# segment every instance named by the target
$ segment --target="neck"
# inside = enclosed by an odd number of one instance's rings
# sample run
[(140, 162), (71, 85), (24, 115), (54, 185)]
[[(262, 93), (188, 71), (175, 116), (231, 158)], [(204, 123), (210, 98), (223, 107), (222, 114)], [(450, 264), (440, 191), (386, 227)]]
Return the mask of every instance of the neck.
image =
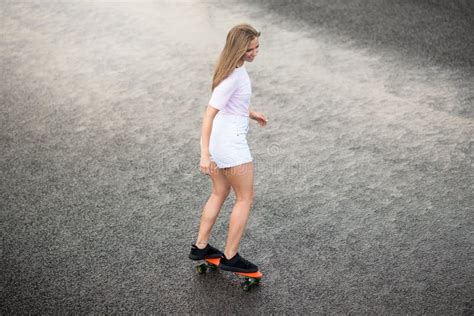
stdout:
[(242, 60), (238, 62), (236, 68), (240, 68), (242, 65), (243, 67), (244, 61)]

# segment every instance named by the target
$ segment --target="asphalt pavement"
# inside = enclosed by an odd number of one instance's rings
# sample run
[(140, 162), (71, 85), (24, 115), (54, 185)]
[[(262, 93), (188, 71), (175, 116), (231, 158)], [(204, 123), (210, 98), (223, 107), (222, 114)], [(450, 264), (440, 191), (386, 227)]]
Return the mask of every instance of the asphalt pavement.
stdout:
[[(0, 29), (1, 179), (2, 285), (1, 314), (145, 313), (211, 314), (472, 314), (474, 310), (473, 196), (474, 74), (472, 58), (473, 34), (473, 5), (460, 0), (447, 5), (440, 1), (277, 1), (2, 1)], [(255, 163), (255, 201), (239, 253), (257, 264), (264, 275), (262, 286), (248, 293), (241, 290), (236, 276), (220, 271), (197, 275), (194, 263), (186, 257), (196, 237), (200, 212), (210, 193), (210, 179), (198, 172), (201, 117), (210, 97), (212, 71), (228, 30), (236, 23), (249, 22), (261, 32), (259, 55), (252, 64), (246, 64), (253, 86), (252, 109), (264, 112), (270, 121), (264, 129), (251, 122), (248, 140)], [(225, 203), (210, 240), (215, 247), (224, 248), (228, 219), (234, 200), (233, 194)]]

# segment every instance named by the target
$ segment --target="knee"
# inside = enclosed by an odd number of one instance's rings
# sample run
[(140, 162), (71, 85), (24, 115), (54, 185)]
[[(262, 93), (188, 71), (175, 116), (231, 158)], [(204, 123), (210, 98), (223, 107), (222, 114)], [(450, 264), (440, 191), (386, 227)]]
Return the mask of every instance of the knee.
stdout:
[(214, 188), (212, 190), (212, 195), (213, 195), (221, 199), (226, 199), (230, 192), (230, 187), (228, 188), (222, 188), (218, 189)]
[(236, 201), (239, 202), (245, 202), (249, 204), (252, 204), (254, 199), (254, 192), (252, 191), (241, 194), (240, 194), (236, 196)]

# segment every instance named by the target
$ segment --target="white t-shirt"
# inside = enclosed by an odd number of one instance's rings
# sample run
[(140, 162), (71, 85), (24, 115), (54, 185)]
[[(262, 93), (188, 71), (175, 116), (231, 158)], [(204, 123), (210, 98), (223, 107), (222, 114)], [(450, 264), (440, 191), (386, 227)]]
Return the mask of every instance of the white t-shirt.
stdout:
[(214, 88), (209, 104), (224, 114), (231, 114), (245, 116), (249, 116), (249, 109), (251, 93), (251, 82), (245, 67), (242, 65), (241, 67), (234, 69), (232, 73)]

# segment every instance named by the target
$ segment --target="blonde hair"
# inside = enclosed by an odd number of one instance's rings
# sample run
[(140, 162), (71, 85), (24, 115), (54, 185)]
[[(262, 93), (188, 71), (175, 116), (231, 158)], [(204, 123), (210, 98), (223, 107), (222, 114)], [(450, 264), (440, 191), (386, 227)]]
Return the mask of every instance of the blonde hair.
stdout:
[(243, 23), (235, 26), (228, 32), (227, 36), (226, 43), (221, 53), (215, 68), (212, 85), (212, 90), (222, 81), (229, 76), (236, 67), (241, 59), (245, 54), (249, 44), (251, 41), (260, 36), (260, 32), (257, 32), (253, 27), (248, 24)]

